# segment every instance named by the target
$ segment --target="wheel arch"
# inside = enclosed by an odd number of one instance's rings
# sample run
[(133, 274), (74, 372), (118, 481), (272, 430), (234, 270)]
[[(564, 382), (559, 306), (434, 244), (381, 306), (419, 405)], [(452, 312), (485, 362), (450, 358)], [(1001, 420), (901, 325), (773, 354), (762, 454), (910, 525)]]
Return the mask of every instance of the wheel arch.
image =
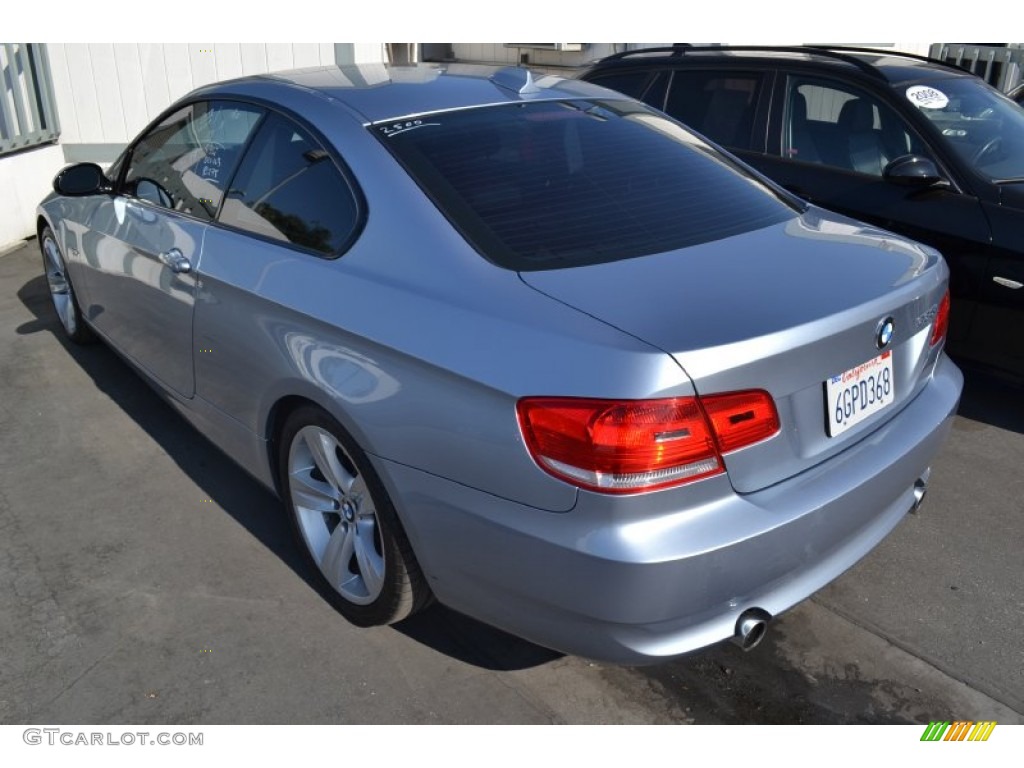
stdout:
[(274, 397), (265, 411), (265, 416), (262, 420), (262, 434), (266, 447), (266, 460), (270, 469), (270, 473), (274, 479), (275, 490), (280, 494), (282, 490), (280, 481), (277, 451), (281, 432), (289, 416), (296, 410), (305, 406), (312, 406), (325, 412), (337, 421), (364, 452), (373, 456), (372, 446), (364, 432), (355, 425), (351, 417), (335, 400), (322, 391), (303, 382), (306, 386), (300, 386)]

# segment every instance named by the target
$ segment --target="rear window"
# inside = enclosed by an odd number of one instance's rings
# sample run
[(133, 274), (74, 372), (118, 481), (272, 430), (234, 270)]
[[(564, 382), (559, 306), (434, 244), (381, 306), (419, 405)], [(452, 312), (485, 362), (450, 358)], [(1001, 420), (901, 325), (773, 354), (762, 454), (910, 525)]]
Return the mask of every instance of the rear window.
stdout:
[(758, 229), (794, 217), (794, 209), (741, 167), (665, 117), (641, 105), (616, 101), (548, 101), (495, 106), (432, 115), (371, 127), (451, 221), (483, 255), (499, 265), (518, 270), (539, 270), (614, 261), (677, 249)]

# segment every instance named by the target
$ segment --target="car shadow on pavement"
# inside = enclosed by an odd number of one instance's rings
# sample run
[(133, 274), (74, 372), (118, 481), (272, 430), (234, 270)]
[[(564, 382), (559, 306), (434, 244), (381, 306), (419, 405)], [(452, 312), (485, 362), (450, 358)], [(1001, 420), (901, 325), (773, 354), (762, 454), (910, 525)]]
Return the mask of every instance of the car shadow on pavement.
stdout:
[[(26, 282), (16, 294), (34, 318), (15, 329), (20, 336), (44, 332), (52, 333), (100, 391), (112, 399), (219, 507), (241, 525), (324, 599), (328, 598), (296, 544), (279, 500), (189, 425), (136, 372), (105, 344), (77, 345), (66, 340), (50, 301), (45, 277), (41, 275)], [(511, 670), (535, 667), (560, 655), (437, 605), (395, 626), (405, 636), (459, 661), (489, 670)]]
[(1024, 389), (1019, 381), (1013, 380), (1001, 374), (964, 361), (956, 360), (964, 375), (964, 388), (958, 413), (960, 417), (1018, 433), (1024, 434)]

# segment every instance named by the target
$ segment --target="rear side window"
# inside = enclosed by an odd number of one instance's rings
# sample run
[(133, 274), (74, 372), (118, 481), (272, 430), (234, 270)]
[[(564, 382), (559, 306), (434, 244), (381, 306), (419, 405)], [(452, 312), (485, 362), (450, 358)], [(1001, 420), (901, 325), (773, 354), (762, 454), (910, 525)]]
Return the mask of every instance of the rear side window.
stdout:
[(614, 101), (551, 101), (496, 106), (425, 116), (418, 120), (371, 127), (451, 220), (483, 255), (500, 265), (519, 270), (546, 269), (619, 260), (681, 248), (760, 228), (792, 217), (795, 211), (755, 178), (671, 120), (637, 103)]
[(649, 71), (622, 72), (615, 72), (597, 75), (587, 79), (591, 82), (637, 99), (642, 98), (650, 77)]
[(667, 113), (725, 147), (740, 149), (754, 149), (752, 137), (757, 100), (760, 93), (763, 75), (759, 72), (679, 70), (674, 72), (665, 108)]
[(352, 235), (358, 223), (358, 206), (352, 190), (328, 154), (317, 141), (290, 120), (271, 112), (259, 129), (244, 157), (221, 210), (219, 219), (222, 223), (273, 239), (283, 241), (326, 255), (337, 255)]

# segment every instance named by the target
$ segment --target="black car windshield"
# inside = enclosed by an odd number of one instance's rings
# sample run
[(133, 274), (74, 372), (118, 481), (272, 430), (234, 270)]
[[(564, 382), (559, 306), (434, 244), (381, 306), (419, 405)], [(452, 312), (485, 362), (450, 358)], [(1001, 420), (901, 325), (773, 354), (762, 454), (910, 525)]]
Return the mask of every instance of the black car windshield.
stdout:
[(619, 260), (681, 248), (761, 228), (795, 217), (797, 208), (764, 183), (670, 119), (632, 101), (536, 101), (441, 113), (371, 127), (449, 219), (480, 252), (498, 265), (517, 270), (549, 269)]
[(899, 89), (935, 127), (943, 138), (958, 156), (978, 173), (995, 182), (1024, 179), (1024, 108), (978, 79), (965, 77), (948, 79), (913, 85), (902, 84)]

